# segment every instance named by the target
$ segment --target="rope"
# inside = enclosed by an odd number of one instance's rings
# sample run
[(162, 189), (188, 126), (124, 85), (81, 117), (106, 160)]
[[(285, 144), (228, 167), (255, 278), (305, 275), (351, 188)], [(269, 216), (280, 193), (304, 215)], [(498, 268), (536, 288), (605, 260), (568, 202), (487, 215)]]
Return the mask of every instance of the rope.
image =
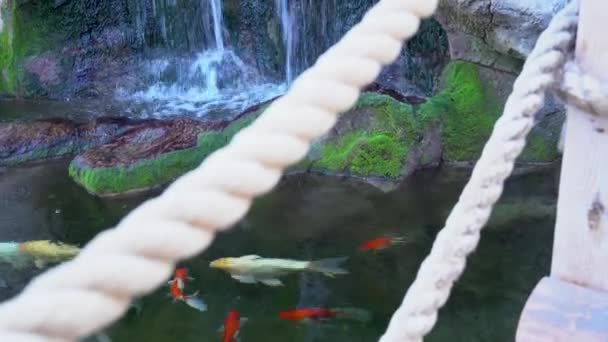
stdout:
[(90, 334), (110, 324), (125, 312), (132, 298), (150, 293), (169, 277), (177, 261), (194, 256), (210, 245), (216, 230), (226, 229), (241, 219), (250, 206), (253, 197), (266, 193), (276, 185), (284, 168), (305, 156), (312, 140), (326, 133), (336, 121), (336, 114), (351, 108), (363, 88), (377, 77), (383, 64), (393, 63), (401, 51), (402, 42), (417, 32), (421, 17), (429, 17), (437, 6), (437, 0), (382, 0), (367, 13), (361, 22), (348, 32), (343, 39), (321, 56), (313, 67), (302, 74), (283, 97), (274, 102), (252, 125), (238, 133), (228, 145), (210, 156), (197, 168), (178, 179), (160, 196), (144, 203), (123, 219), (116, 228), (101, 233), (88, 244), (75, 259), (59, 266), (34, 279), (19, 296), (0, 306), (0, 340), (13, 342), (28, 341), (72, 341)]
[(604, 80), (596, 77), (590, 73), (584, 71), (578, 64), (571, 61), (566, 64), (562, 73), (561, 83), (556, 92), (559, 97), (570, 106), (576, 107), (594, 116), (602, 116), (608, 114), (608, 83)]
[(448, 218), (445, 226), (438, 235), (429, 255), (423, 262), (415, 280), (407, 292), (401, 306), (394, 314), (385, 333), (380, 342), (422, 341), (423, 337), (431, 330), (437, 319), (438, 310), (444, 305), (448, 298), (453, 285), (465, 269), (467, 255), (474, 251), (478, 243), (481, 230), (489, 218), (493, 206), (501, 195), (505, 179), (511, 174), (515, 161), (525, 146), (525, 138), (533, 126), (535, 113), (543, 106), (545, 92), (557, 82), (558, 74), (565, 62), (567, 53), (572, 50), (578, 17), (578, 1), (573, 1), (557, 14), (547, 28), (540, 36), (534, 49), (529, 56), (520, 75), (514, 83), (513, 90), (505, 105), (503, 116), (498, 120), (467, 185)]

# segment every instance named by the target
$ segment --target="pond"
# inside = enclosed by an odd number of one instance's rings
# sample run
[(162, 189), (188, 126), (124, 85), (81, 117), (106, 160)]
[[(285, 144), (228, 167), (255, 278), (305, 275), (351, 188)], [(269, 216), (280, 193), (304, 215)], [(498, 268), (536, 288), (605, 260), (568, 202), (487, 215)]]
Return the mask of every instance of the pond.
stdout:
[[(286, 176), (275, 191), (257, 200), (249, 214), (233, 229), (219, 235), (209, 249), (197, 257), (183, 263), (195, 279), (187, 284), (186, 294), (199, 290), (208, 307), (207, 312), (199, 312), (181, 302), (172, 303), (166, 286), (137, 301), (127, 315), (104, 332), (114, 342), (139, 341), (221, 341), (219, 330), (230, 310), (236, 310), (249, 320), (242, 326), (240, 337), (242, 342), (303, 341), (377, 341), (402, 298), (467, 179), (467, 172), (459, 170), (434, 170), (417, 173), (394, 191), (387, 192), (358, 181), (311, 175)], [(483, 233), (479, 248), (469, 259), (467, 270), (456, 286), (448, 303), (441, 311), (437, 326), (425, 341), (513, 341), (518, 317), (528, 295), (539, 279), (549, 272), (557, 188), (558, 170), (550, 169), (512, 177), (489, 225)], [(119, 219), (152, 194), (127, 198), (101, 199), (90, 195), (71, 181), (67, 175), (67, 161), (61, 160), (18, 168), (0, 169), (0, 241), (51, 239), (83, 245), (101, 230), (113, 226)], [(341, 256), (349, 256), (345, 266), (350, 273), (331, 278), (315, 273), (297, 273), (281, 278), (286, 286), (274, 287), (238, 283), (227, 274), (208, 266), (215, 258), (256, 254), (266, 257), (308, 260)], [(279, 320), (278, 312), (301, 307), (356, 308), (371, 314), (371, 321), (338, 320), (300, 323)], [(17, 271), (7, 264), (0, 264), (0, 299), (4, 300), (18, 293), (29, 280), (41, 271), (33, 267)], [(380, 252), (364, 252), (356, 248), (363, 242), (382, 235), (405, 236), (409, 242)]]

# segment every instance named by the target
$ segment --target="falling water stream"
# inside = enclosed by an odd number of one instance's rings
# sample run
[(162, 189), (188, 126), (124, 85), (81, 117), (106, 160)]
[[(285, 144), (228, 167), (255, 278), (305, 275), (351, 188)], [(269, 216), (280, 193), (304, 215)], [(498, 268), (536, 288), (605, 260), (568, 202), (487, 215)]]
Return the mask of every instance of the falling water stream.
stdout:
[[(234, 115), (253, 105), (275, 97), (283, 93), (285, 88), (283, 84), (267, 80), (259, 71), (243, 62), (236, 51), (227, 46), (224, 35), (226, 31), (223, 23), (222, 0), (202, 0), (200, 9), (202, 35), (193, 30), (188, 35), (203, 40), (202, 48), (196, 53), (184, 56), (164, 56), (147, 60), (145, 73), (149, 86), (134, 92), (127, 91), (121, 88), (117, 89), (117, 97), (132, 104), (128, 110), (141, 115), (158, 117), (184, 114), (200, 117), (211, 115)], [(171, 27), (166, 27), (166, 10), (160, 13), (154, 10), (152, 14), (160, 25), (160, 32), (164, 39)], [(162, 2), (163, 8), (174, 6), (164, 0), (155, 0)]]
[(210, 3), (212, 11), (213, 23), (213, 31), (215, 40), (215, 44), (216, 50), (220, 51), (224, 51), (223, 30), (223, 20), (222, 7), (221, 0), (211, 0)]
[(280, 21), (281, 25), (281, 30), (285, 51), (285, 79), (288, 85), (292, 82), (294, 77), (293, 70), (293, 61), (292, 63), (294, 40), (293, 21), (291, 17), (288, 2), (288, 0), (275, 0), (275, 6), (276, 14)]

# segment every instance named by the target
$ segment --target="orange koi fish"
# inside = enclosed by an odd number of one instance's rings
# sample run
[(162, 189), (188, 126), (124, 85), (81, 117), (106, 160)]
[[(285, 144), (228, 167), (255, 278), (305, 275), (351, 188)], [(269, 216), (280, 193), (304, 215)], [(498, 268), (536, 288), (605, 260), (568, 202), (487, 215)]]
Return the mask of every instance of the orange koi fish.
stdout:
[(377, 251), (386, 249), (396, 244), (401, 244), (407, 241), (405, 237), (380, 237), (368, 241), (358, 246), (359, 250), (367, 251), (372, 250)]
[(207, 306), (204, 302), (198, 295), (198, 291), (191, 295), (186, 296), (181, 289), (178, 281), (173, 281), (170, 286), (170, 294), (174, 302), (178, 301), (182, 301), (188, 305), (200, 311), (207, 311)]
[(240, 328), (240, 321), (239, 314), (236, 310), (231, 310), (225, 320), (224, 325), (222, 342), (233, 342), (237, 336), (239, 332)]
[(296, 321), (301, 321), (311, 319), (317, 320), (334, 318), (337, 316), (337, 312), (329, 309), (321, 308), (302, 308), (300, 309), (283, 311), (279, 312), (279, 318), (283, 320)]
[(192, 280), (194, 280), (194, 278), (190, 277), (188, 271), (185, 267), (182, 267), (175, 270), (173, 279), (172, 279), (167, 283), (170, 285), (174, 282), (178, 282), (178, 287), (183, 290), (185, 288), (187, 281)]

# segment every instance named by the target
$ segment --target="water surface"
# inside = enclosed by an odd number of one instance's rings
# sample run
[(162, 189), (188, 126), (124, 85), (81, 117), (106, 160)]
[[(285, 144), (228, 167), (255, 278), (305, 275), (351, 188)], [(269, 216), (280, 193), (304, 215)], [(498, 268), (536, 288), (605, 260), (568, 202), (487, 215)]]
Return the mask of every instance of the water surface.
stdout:
[[(218, 330), (230, 309), (237, 310), (250, 320), (242, 327), (241, 342), (302, 341), (377, 341), (415, 274), (467, 179), (467, 173), (443, 170), (418, 173), (396, 190), (386, 193), (364, 183), (319, 176), (292, 176), (285, 179), (274, 192), (256, 201), (252, 210), (233, 230), (220, 234), (209, 249), (197, 257), (184, 263), (196, 279), (188, 286), (187, 293), (199, 290), (209, 307), (208, 312), (198, 312), (181, 303), (172, 304), (165, 287), (140, 300), (137, 307), (106, 331), (114, 342), (139, 341), (220, 341)], [(556, 194), (556, 173), (552, 170), (511, 178), (491, 224), (484, 232), (478, 250), (470, 257), (466, 273), (456, 286), (448, 303), (441, 313), (438, 324), (426, 341), (513, 341), (518, 316), (529, 293), (537, 282), (549, 269)], [(43, 239), (50, 238), (83, 245), (102, 229), (112, 226), (129, 211), (150, 195), (119, 199), (99, 199), (88, 194), (68, 178), (66, 160), (32, 166), (0, 170), (0, 241)], [(208, 262), (218, 257), (247, 255), (258, 254), (265, 257), (312, 259), (349, 255), (347, 266), (351, 274), (331, 279), (319, 274), (297, 274), (282, 278), (286, 286), (278, 288), (237, 283), (226, 274), (208, 267)], [(353, 307), (369, 310), (373, 317), (371, 322), (332, 321), (321, 323), (295, 324), (278, 320), (277, 312), (304, 306)], [(8, 265), (0, 265), (0, 273), (7, 286), (0, 289), (0, 298), (5, 299), (19, 292), (27, 281), (40, 271), (36, 269), (14, 270)], [(408, 235), (412, 243), (378, 253), (363, 253), (355, 249), (360, 243), (383, 234)]]

